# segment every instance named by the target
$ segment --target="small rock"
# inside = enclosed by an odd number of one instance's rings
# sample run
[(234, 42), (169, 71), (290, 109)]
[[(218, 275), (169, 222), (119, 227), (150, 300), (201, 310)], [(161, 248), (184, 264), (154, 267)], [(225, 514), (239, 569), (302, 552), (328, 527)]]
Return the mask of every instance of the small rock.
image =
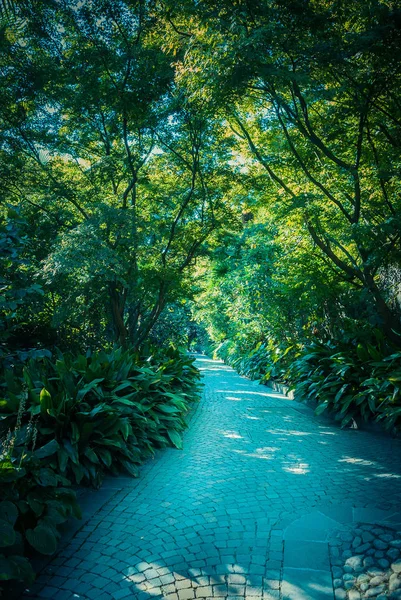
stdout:
[(374, 587), (383, 583), (383, 576), (374, 576), (370, 581), (370, 586)]
[(380, 594), (385, 591), (385, 585), (381, 585), (373, 588), (371, 588), (365, 592), (364, 597), (368, 598), (376, 596)]
[(343, 541), (346, 542), (352, 542), (353, 540), (353, 535), (347, 532), (342, 532), (340, 536)]
[(380, 539), (386, 542), (391, 542), (393, 540), (393, 536), (388, 534), (384, 534), (380, 536)]
[(332, 567), (333, 577), (337, 579), (342, 577), (343, 573), (342, 569), (336, 566)]
[(345, 589), (348, 590), (349, 590), (354, 587), (354, 582), (350, 581), (346, 581), (344, 584)]
[(387, 552), (387, 554), (391, 559), (396, 560), (400, 553), (400, 551), (396, 548), (390, 548)]
[(362, 534), (362, 539), (364, 543), (370, 542), (373, 541), (374, 537), (373, 536), (370, 532), (366, 531)]
[(356, 590), (349, 590), (348, 593), (348, 599), (351, 600), (360, 600), (361, 597), (359, 592)]
[(363, 583), (360, 585), (360, 589), (363, 593), (364, 592), (369, 589), (369, 585), (367, 583)]
[[(363, 565), (363, 561), (361, 556), (352, 556), (346, 560), (345, 565), (346, 567), (350, 567), (352, 569), (358, 568), (362, 566)], [(345, 571), (345, 566), (344, 569)]]
[(342, 557), (345, 559), (351, 558), (353, 556), (353, 552), (352, 554), (351, 550), (346, 550), (342, 553)]
[(376, 568), (377, 569), (373, 568), (375, 569), (369, 569), (368, 574), (371, 576), (369, 577), (383, 576), (383, 572), (380, 570)]
[(390, 542), (390, 546), (401, 549), (401, 539), (397, 539)]
[(396, 573), (392, 573), (389, 580), (389, 591), (392, 592), (398, 590), (400, 587), (401, 589), (401, 580), (399, 579), (398, 578)]
[(355, 569), (349, 565), (345, 565), (343, 568), (344, 572), (347, 573), (353, 573)]
[(388, 545), (389, 544), (385, 542), (380, 539), (375, 539), (373, 542), (374, 547), (378, 550), (383, 550), (387, 549)]
[(376, 600), (387, 600), (388, 596), (387, 598), (387, 595), (383, 594), (379, 594), (381, 595), (377, 596)]
[(401, 591), (400, 589), (391, 593), (390, 599), (393, 600), (401, 600)]
[(330, 552), (332, 557), (337, 558), (338, 558), (340, 554), (339, 551), (338, 547), (331, 547)]
[(355, 550), (357, 554), (361, 554), (365, 553), (369, 548), (370, 550), (370, 544), (368, 543), (366, 543), (359, 546)]
[(355, 537), (352, 543), (352, 547), (355, 548), (356, 548), (362, 544), (362, 540), (361, 537), (357, 536), (359, 537)]
[(391, 568), (393, 572), (398, 574), (401, 573), (401, 559), (399, 559), (397, 560), (391, 564)]
[(389, 567), (390, 565), (389, 561), (384, 558), (380, 558), (378, 562), (379, 566), (385, 569)]
[(374, 565), (374, 561), (372, 557), (368, 556), (363, 561), (363, 563), (364, 567), (368, 568)]
[(334, 588), (336, 589), (340, 587), (342, 587), (343, 583), (342, 579), (334, 579), (333, 582)]
[(343, 579), (344, 581), (348, 581), (355, 582), (356, 578), (352, 575), (348, 573), (346, 573), (345, 575), (344, 573)]
[(358, 576), (357, 580), (359, 584), (361, 583), (365, 583), (369, 581), (369, 576), (365, 574), (362, 574)]
[(346, 600), (347, 597), (346, 592), (344, 589), (339, 588), (335, 590), (335, 596), (336, 600)]

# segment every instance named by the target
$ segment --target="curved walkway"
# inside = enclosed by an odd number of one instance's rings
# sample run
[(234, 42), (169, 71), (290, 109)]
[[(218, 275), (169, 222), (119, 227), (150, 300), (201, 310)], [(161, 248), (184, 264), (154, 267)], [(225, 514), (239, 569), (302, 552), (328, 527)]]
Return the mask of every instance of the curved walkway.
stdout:
[(341, 430), (335, 425), (314, 417), (310, 409), (240, 376), (222, 363), (199, 356), (198, 364), (203, 373), (205, 390), (187, 431), (183, 451), (165, 450), (146, 466), (139, 480), (126, 480), (126, 486), (87, 522), (40, 576), (30, 596), (63, 600), (83, 598), (102, 600), (166, 598), (170, 600), (189, 600), (193, 598), (316, 599), (401, 598), (400, 534), (395, 531), (401, 528), (401, 449), (399, 440), (356, 430)]

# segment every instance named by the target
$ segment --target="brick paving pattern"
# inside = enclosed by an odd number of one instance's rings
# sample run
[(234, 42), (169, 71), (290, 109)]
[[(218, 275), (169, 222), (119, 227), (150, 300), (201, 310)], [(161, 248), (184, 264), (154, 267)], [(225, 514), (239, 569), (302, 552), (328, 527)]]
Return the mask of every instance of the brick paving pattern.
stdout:
[[(341, 539), (341, 532), (376, 523), (395, 532), (401, 528), (401, 440), (358, 430), (341, 430), (337, 425), (315, 417), (309, 408), (242, 377), (220, 362), (198, 357), (198, 366), (202, 370), (205, 389), (185, 435), (183, 451), (165, 449), (146, 465), (139, 480), (126, 479), (126, 485), (89, 519), (39, 576), (26, 598), (117, 600), (124, 599), (153, 599), (184, 600), (213, 598), (283, 600), (358, 599), (361, 589), (332, 584), (340, 573), (333, 573), (330, 540)], [(398, 599), (397, 572), (393, 582), (393, 597)]]

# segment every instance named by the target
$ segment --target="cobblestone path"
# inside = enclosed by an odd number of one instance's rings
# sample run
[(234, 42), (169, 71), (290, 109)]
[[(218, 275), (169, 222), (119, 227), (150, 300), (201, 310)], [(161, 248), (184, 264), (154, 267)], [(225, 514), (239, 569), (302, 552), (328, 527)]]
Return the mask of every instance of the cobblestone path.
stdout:
[(98, 600), (149, 599), (189, 600), (193, 598), (280, 599), (303, 600), (377, 598), (401, 598), (400, 534), (395, 531), (401, 528), (401, 449), (399, 440), (358, 430), (341, 430), (336, 425), (314, 417), (310, 409), (240, 376), (222, 363), (199, 356), (198, 363), (204, 377), (205, 390), (185, 436), (184, 451), (164, 450), (146, 466), (139, 480), (126, 479), (126, 485), (88, 521), (38, 578), (36, 585), (27, 596), (63, 600), (86, 598)]

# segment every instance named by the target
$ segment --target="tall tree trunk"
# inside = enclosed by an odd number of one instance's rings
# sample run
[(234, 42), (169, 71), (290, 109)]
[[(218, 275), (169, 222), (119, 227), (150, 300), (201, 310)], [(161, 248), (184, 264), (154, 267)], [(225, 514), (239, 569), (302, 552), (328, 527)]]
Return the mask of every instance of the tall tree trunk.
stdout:
[(387, 304), (371, 273), (365, 268), (364, 275), (366, 285), (373, 299), (377, 311), (382, 320), (382, 329), (390, 341), (398, 346), (401, 346), (401, 339), (400, 322), (396, 315)]
[(122, 293), (118, 291), (115, 284), (110, 284), (110, 299), (113, 323), (115, 330), (117, 343), (124, 347), (127, 345), (127, 336), (128, 334), (124, 319), (125, 306), (126, 302), (126, 290), (124, 289)]

